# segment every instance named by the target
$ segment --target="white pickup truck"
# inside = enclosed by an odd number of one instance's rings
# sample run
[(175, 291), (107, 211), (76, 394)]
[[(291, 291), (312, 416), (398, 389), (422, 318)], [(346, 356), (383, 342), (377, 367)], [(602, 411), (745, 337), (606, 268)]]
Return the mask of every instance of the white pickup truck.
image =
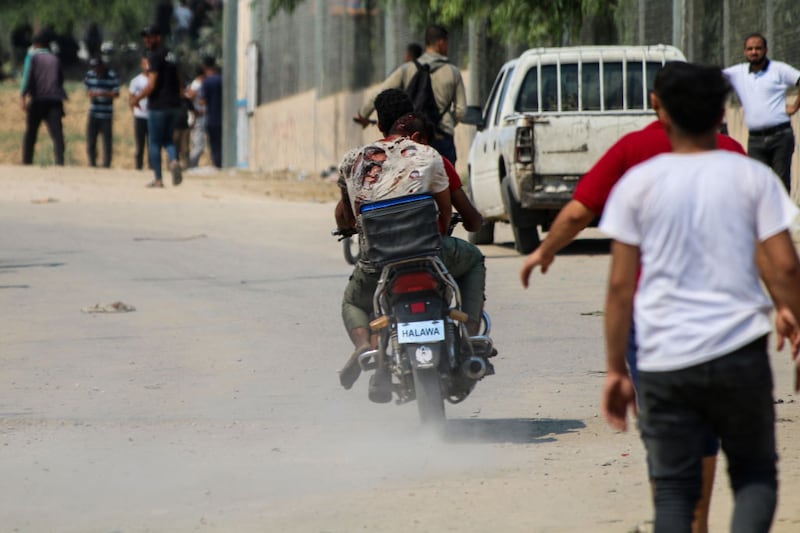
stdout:
[(652, 46), (592, 46), (531, 49), (502, 66), (484, 107), (469, 109), (465, 122), (475, 124), (478, 130), (470, 148), (468, 192), (486, 222), (481, 230), (470, 234), (470, 240), (477, 245), (493, 243), (495, 221), (511, 223), (517, 251), (527, 254), (540, 244), (538, 226), (546, 231), (563, 205), (569, 201), (578, 181), (614, 142), (626, 133), (644, 127), (656, 117), (650, 106), (648, 91), (659, 68), (668, 61), (685, 61), (683, 54), (673, 46), (656, 45)]

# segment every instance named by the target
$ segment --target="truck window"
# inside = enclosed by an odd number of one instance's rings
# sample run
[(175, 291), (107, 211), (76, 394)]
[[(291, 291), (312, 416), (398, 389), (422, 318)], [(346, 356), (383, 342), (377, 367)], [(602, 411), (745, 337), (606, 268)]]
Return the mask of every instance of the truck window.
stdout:
[(626, 88), (627, 92), (627, 109), (643, 109), (644, 100), (643, 87), (643, 63), (641, 62), (627, 62), (626, 66), (627, 84)]
[(502, 83), (502, 89), (498, 100), (498, 104), (495, 109), (494, 113), (494, 123), (495, 125), (499, 124), (503, 105), (510, 82), (513, 76), (514, 67), (509, 67), (511, 68), (507, 69), (505, 77)]
[(623, 89), (622, 62), (610, 62), (603, 64), (603, 97), (605, 110), (619, 110), (623, 109)]
[(492, 108), (495, 103), (496, 98), (499, 86), (505, 72), (501, 71), (496, 78), (493, 85), (483, 111), (483, 122), (485, 126), (489, 126), (489, 119), (491, 112)]
[(541, 105), (542, 111), (558, 111), (558, 78), (557, 65), (542, 65), (541, 68)]
[(581, 67), (581, 98), (582, 110), (589, 111), (593, 111), (600, 110), (600, 78), (599, 63), (583, 63)]
[(578, 97), (579, 93), (578, 84), (578, 64), (561, 64), (561, 111), (576, 111), (579, 109), (578, 104)]
[[(646, 78), (647, 82), (646, 86), (648, 91), (650, 91), (653, 89), (654, 81), (656, 74), (662, 67), (662, 62), (648, 62), (646, 65)], [(647, 102), (647, 108), (651, 109), (650, 99), (648, 95)]]
[(517, 101), (514, 109), (518, 112), (538, 112), (538, 78), (536, 66), (532, 66), (527, 72), (519, 90)]

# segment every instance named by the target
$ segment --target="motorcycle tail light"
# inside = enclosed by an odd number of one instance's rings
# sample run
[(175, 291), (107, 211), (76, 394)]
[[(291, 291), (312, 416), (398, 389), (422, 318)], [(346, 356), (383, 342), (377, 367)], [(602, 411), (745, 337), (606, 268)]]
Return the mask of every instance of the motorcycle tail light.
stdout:
[(402, 294), (436, 289), (439, 283), (434, 276), (427, 272), (415, 272), (413, 273), (405, 274), (398, 277), (395, 281), (392, 287), (393, 294)]
[(410, 305), (410, 309), (411, 313), (415, 314), (424, 313), (426, 309), (426, 307), (425, 302), (416, 302), (411, 304)]

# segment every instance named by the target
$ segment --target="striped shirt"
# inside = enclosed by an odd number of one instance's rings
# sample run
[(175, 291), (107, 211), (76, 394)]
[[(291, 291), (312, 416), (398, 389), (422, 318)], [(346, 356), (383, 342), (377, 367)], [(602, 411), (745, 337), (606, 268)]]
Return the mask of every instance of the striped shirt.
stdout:
[[(95, 70), (91, 70), (85, 75), (84, 84), (88, 92), (97, 91), (102, 91), (114, 93), (118, 96), (120, 84), (118, 76), (114, 70), (108, 69), (103, 76), (99, 76)], [(105, 119), (111, 119), (113, 115), (113, 98), (109, 96), (91, 96), (90, 113), (90, 117)]]

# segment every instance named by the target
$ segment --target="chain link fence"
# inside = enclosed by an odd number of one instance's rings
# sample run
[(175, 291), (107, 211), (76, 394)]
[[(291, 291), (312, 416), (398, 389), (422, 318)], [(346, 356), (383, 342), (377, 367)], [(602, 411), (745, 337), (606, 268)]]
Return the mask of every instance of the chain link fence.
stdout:
[[(424, 27), (414, 27), (410, 22), (401, 0), (382, 2), (375, 0), (306, 0), (291, 14), (281, 13), (271, 21), (267, 20), (268, 0), (253, 0), (253, 38), (258, 44), (261, 58), (258, 101), (263, 104), (314, 89), (320, 98), (344, 91), (357, 91), (379, 82), (402, 62), (406, 45), (412, 42), (424, 44)], [(619, 0), (615, 11), (616, 39), (619, 44), (673, 44), (682, 49), (689, 60), (726, 66), (741, 61), (744, 37), (751, 32), (763, 32), (769, 40), (770, 57), (795, 65), (800, 64), (800, 3), (795, 0)], [(499, 67), (529, 46), (545, 45), (549, 43), (532, 43), (502, 44), (490, 38), (486, 29), (491, 21), (479, 21), (475, 26), (479, 43), (472, 67), (480, 70), (478, 96), (484, 98)], [(464, 69), (468, 66), (468, 30), (465, 22), (464, 27), (450, 27), (450, 60)], [(574, 42), (568, 44), (595, 44), (590, 42)]]

